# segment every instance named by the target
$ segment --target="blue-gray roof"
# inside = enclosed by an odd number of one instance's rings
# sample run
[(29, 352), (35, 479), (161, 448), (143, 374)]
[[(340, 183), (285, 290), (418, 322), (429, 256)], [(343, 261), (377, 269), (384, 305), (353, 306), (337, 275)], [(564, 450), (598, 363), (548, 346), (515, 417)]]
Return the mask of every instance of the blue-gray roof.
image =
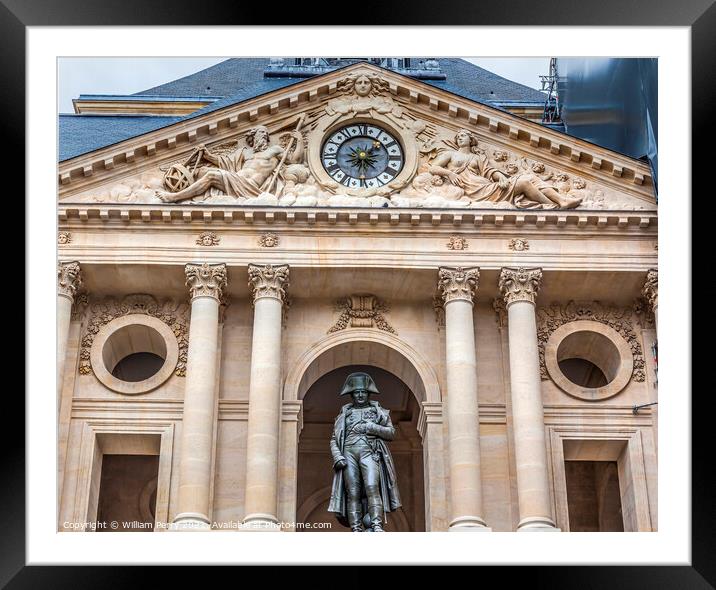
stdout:
[[(264, 77), (264, 72), (269, 62), (268, 58), (232, 58), (186, 77), (137, 93), (133, 96), (150, 100), (189, 98), (196, 99), (215, 99), (212, 103), (186, 116), (154, 116), (81, 114), (59, 115), (59, 161), (63, 161), (181, 121), (191, 119), (244, 101), (305, 80), (307, 78), (276, 78)], [(446, 75), (446, 80), (423, 80), (423, 82), (465, 98), (504, 110), (505, 103), (543, 104), (546, 95), (536, 90), (501, 77), (462, 59), (456, 58), (440, 58), (440, 68)]]
[[(204, 95), (225, 96), (234, 95), (248, 84), (255, 84), (263, 80), (268, 82), (272, 78), (264, 78), (264, 72), (269, 64), (269, 58), (232, 58), (198, 72), (168, 83), (139, 92), (137, 95), (176, 96), (186, 96), (199, 97)], [(422, 80), (427, 83), (463, 96), (469, 93), (474, 99), (482, 102), (495, 100), (504, 101), (520, 100), (525, 101), (544, 102), (546, 96), (537, 90), (501, 77), (463, 59), (457, 58), (439, 58), (440, 69), (446, 76), (446, 80)], [(292, 78), (297, 81), (303, 78)]]
[(423, 80), (428, 84), (440, 88), (468, 99), (492, 105), (497, 102), (525, 101), (529, 103), (544, 103), (546, 95), (539, 91), (507, 79), (460, 58), (439, 58), (440, 69), (446, 74), (446, 80)]
[(172, 116), (99, 115), (91, 114), (80, 115), (72, 114), (59, 114), (59, 161), (67, 160), (88, 152), (111, 145), (174, 123), (180, 120), (184, 117)]

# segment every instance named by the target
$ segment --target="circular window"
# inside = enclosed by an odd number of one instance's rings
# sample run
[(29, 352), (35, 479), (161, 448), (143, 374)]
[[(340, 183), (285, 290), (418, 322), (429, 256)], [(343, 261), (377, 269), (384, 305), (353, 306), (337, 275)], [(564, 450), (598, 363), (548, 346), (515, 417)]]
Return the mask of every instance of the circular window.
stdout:
[(629, 344), (616, 330), (600, 322), (584, 320), (566, 323), (552, 333), (545, 347), (545, 365), (550, 376), (557, 386), (570, 395), (586, 400), (602, 400), (616, 395), (629, 383), (633, 370), (633, 357)]
[(171, 329), (162, 321), (154, 317), (141, 314), (130, 314), (111, 321), (103, 327), (94, 339), (90, 353), (93, 371), (99, 380), (106, 386), (116, 392), (131, 395), (151, 391), (166, 381), (176, 368), (179, 352), (177, 340)]

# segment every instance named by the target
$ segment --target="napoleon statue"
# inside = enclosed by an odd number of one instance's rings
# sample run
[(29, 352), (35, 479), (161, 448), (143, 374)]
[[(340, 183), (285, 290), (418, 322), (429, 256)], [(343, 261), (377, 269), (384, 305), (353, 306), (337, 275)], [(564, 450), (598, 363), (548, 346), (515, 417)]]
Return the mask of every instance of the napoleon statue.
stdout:
[(395, 431), (388, 412), (378, 402), (369, 400), (370, 395), (379, 393), (373, 379), (367, 373), (357, 372), (347, 377), (340, 395), (351, 395), (353, 401), (342, 406), (341, 411), (335, 420), (334, 430), (330, 443), (334, 472), (332, 490), (328, 511), (336, 513), (338, 521), (353, 532), (373, 531), (383, 533), (386, 513), (396, 510), (401, 504), (394, 464), (386, 442), (394, 439)]

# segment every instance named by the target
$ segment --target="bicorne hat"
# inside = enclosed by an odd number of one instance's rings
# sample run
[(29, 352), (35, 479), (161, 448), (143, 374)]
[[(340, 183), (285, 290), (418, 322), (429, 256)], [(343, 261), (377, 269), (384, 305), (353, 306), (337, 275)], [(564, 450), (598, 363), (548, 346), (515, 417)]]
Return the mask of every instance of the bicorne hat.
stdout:
[(372, 394), (380, 394), (371, 376), (366, 373), (360, 372), (349, 374), (341, 391), (340, 396), (352, 393), (354, 390), (363, 389)]

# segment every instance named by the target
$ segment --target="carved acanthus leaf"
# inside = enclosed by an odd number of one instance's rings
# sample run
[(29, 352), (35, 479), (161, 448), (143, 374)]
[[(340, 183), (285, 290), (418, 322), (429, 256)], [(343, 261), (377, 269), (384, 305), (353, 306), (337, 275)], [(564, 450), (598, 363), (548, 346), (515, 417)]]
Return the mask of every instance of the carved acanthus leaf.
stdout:
[(443, 305), (455, 300), (463, 300), (472, 303), (478, 285), (479, 275), (479, 268), (466, 268), (458, 267), (454, 268), (440, 267), (439, 272), (438, 289), (443, 301)]
[(252, 292), (254, 302), (260, 298), (266, 297), (279, 299), (282, 303), (286, 303), (286, 290), (289, 285), (289, 265), (260, 265), (248, 264), (249, 286)]
[(505, 302), (504, 297), (498, 297), (493, 300), (493, 308), (496, 314), (496, 319), (498, 326), (502, 328), (507, 325), (507, 308)]
[(226, 264), (211, 265), (207, 263), (200, 265), (189, 264), (185, 265), (186, 285), (190, 291), (190, 298), (193, 299), (197, 297), (212, 297), (220, 301), (222, 300), (223, 290), (227, 285), (227, 273)]
[(537, 269), (513, 268), (502, 268), (498, 285), (504, 297), (507, 308), (513, 303), (520, 301), (528, 302), (534, 305), (541, 282), (542, 278), (542, 270), (538, 268)]
[(58, 294), (73, 300), (76, 292), (82, 285), (82, 281), (79, 262), (74, 261), (66, 263), (58, 263), (57, 269), (58, 283)]
[(655, 269), (650, 269), (647, 273), (646, 280), (642, 290), (643, 295), (649, 304), (652, 310), (656, 309), (658, 306), (658, 271)]

